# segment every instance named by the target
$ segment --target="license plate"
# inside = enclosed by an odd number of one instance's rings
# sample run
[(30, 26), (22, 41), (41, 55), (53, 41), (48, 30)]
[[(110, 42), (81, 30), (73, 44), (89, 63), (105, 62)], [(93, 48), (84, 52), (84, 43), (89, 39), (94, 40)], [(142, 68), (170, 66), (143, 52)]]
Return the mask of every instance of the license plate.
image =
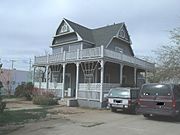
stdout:
[(123, 108), (123, 105), (113, 104), (112, 103), (112, 107), (116, 107)]

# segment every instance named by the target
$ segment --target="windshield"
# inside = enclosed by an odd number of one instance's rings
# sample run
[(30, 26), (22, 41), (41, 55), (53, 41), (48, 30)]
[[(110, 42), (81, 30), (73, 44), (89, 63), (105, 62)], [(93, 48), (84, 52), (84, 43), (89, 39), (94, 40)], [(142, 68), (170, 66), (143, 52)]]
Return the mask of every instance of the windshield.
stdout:
[(141, 91), (141, 95), (148, 96), (148, 95), (153, 96), (171, 96), (171, 86), (169, 85), (155, 84), (153, 85), (144, 85)]
[(108, 96), (111, 97), (116, 97), (129, 98), (130, 96), (130, 92), (128, 90), (122, 89), (112, 89), (109, 94)]

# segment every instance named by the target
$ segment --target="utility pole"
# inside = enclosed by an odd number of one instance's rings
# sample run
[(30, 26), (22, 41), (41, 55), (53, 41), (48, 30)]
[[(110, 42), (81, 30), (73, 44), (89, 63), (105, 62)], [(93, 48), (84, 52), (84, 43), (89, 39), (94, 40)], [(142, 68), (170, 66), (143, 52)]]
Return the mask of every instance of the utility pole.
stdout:
[(29, 62), (29, 80), (31, 83), (33, 78), (31, 77), (33, 77), (32, 74), (32, 61), (30, 57)]
[(14, 67), (14, 64), (15, 60), (10, 60), (12, 64), (11, 63), (11, 68), (13, 71)]
[(15, 87), (14, 89), (13, 86), (15, 81), (15, 77), (14, 74), (15, 76), (14, 71), (14, 62), (17, 62), (14, 60), (10, 60), (11, 62), (11, 70), (9, 83), (10, 87), (9, 94), (10, 95), (13, 90), (14, 92)]

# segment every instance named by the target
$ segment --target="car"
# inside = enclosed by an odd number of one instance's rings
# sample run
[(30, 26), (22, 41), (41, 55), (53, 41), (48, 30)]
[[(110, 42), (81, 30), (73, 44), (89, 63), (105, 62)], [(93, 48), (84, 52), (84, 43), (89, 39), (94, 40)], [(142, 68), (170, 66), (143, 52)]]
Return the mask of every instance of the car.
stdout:
[(165, 84), (154, 83), (150, 84), (144, 84), (140, 90), (140, 92), (138, 102), (138, 107), (137, 112), (144, 115), (144, 117), (157, 116), (161, 115), (164, 116), (178, 117), (179, 119), (180, 113), (180, 85), (170, 84)]
[(107, 95), (108, 101), (108, 105), (112, 112), (116, 112), (119, 108), (120, 109), (124, 111), (128, 111), (132, 113), (136, 113), (136, 109), (137, 103), (139, 92), (139, 88), (132, 88), (116, 87), (118, 88), (114, 88), (110, 89), (108, 96)]

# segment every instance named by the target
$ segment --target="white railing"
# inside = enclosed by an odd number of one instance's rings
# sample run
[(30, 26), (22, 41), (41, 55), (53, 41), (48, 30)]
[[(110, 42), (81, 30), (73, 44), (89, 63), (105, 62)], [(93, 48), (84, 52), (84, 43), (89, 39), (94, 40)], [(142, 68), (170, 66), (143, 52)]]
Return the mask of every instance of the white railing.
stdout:
[(99, 47), (95, 47), (97, 48), (84, 49), (80, 51), (80, 57), (81, 59), (85, 58), (89, 58), (100, 57), (101, 55), (101, 48)]
[(49, 89), (62, 89), (63, 87), (63, 83), (59, 83), (49, 82)]
[(120, 53), (106, 49), (104, 49), (104, 56), (111, 58), (113, 58), (127, 63), (139, 66), (143, 68), (151, 70), (154, 69), (154, 64), (148, 62), (143, 60), (139, 59), (138, 58), (129, 56), (122, 53)]
[(35, 59), (34, 63), (42, 64), (47, 63), (47, 56), (37, 56), (39, 57), (35, 57)]
[(99, 83), (79, 83), (78, 98), (79, 99), (83, 99), (94, 100), (98, 100), (99, 102), (100, 98), (101, 84)]
[(120, 87), (120, 83), (103, 83), (103, 92), (110, 92), (108, 91), (112, 88)]
[(56, 63), (60, 61), (63, 61), (63, 53), (61, 53), (57, 54), (49, 55), (49, 60), (48, 58), (49, 63)]
[(83, 60), (94, 59), (106, 57), (119, 60), (120, 61), (124, 62), (128, 64), (135, 65), (148, 70), (153, 70), (154, 68), (154, 64), (147, 62), (143, 60), (139, 59), (138, 58), (129, 56), (122, 53), (116, 52), (111, 50), (105, 49), (104, 48), (102, 45), (101, 47), (91, 48), (80, 50), (69, 52), (64, 51), (63, 53), (56, 54), (45, 56), (35, 57), (35, 65), (42, 64), (56, 63), (61, 62), (66, 62), (70, 61)]
[(66, 55), (65, 59), (66, 57), (66, 60), (77, 60), (77, 53), (79, 52), (75, 51), (72, 51), (74, 52), (68, 52), (64, 55)]
[[(43, 56), (35, 57), (35, 61), (34, 63), (35, 65), (42, 64), (55, 63), (60, 62), (76, 60), (86, 59), (90, 58), (88, 59), (94, 58), (101, 57), (101, 47), (95, 47), (97, 48), (93, 48), (80, 50), (69, 52), (64, 51), (63, 53), (53, 54), (54, 55)], [(48, 60), (48, 63), (47, 62)]]
[[(63, 96), (62, 95), (62, 88), (63, 84), (61, 83), (57, 83), (49, 82), (48, 85), (48, 92), (50, 92), (59, 97)], [(34, 87), (41, 89), (47, 90), (47, 83), (45, 82), (34, 82)]]
[(46, 82), (34, 82), (34, 87), (42, 89), (46, 89)]

